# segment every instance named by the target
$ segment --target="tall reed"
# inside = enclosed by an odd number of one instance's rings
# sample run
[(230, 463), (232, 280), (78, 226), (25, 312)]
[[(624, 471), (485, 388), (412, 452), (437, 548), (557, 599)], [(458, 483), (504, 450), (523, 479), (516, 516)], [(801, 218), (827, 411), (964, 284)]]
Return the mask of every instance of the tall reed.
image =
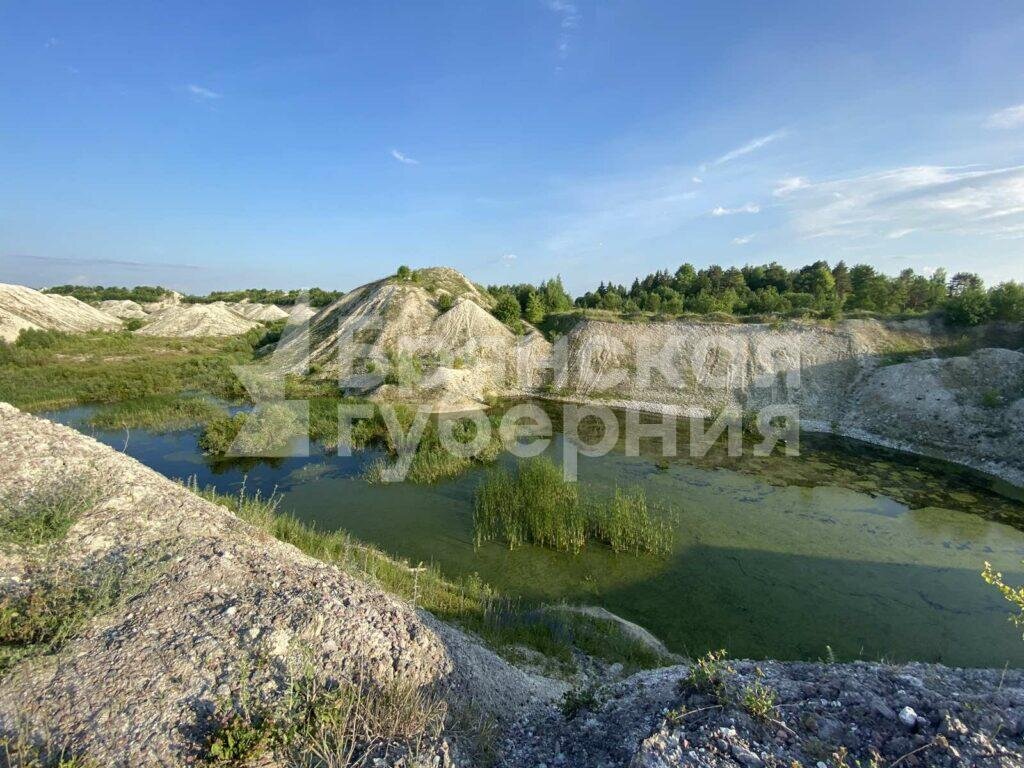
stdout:
[(566, 481), (557, 465), (545, 456), (521, 461), (513, 474), (503, 468), (490, 470), (476, 490), (474, 504), (474, 529), (476, 546), (492, 540), (503, 540), (512, 549), (525, 544), (534, 544), (561, 551), (579, 553), (589, 540), (605, 544), (617, 552), (644, 553), (668, 555), (674, 546), (675, 518), (671, 513), (649, 507), (643, 487), (637, 486), (616, 490), (611, 498), (582, 499), (577, 484)]

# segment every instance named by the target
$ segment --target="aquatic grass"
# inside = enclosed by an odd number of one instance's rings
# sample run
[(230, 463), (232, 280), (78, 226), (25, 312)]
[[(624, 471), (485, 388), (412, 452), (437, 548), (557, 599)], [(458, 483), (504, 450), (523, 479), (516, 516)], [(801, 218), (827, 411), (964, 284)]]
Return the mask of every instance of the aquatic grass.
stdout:
[(477, 547), (490, 540), (503, 540), (511, 550), (526, 543), (572, 553), (579, 553), (589, 541), (603, 543), (617, 552), (666, 555), (672, 551), (675, 538), (674, 518), (670, 513), (650, 509), (643, 488), (638, 486), (616, 490), (610, 499), (581, 499), (578, 485), (565, 480), (559, 467), (548, 457), (535, 457), (519, 463), (514, 474), (503, 468), (496, 468), (488, 472), (477, 488), (474, 499), (474, 534)]
[(628, 636), (617, 623), (551, 607), (535, 605), (501, 594), (475, 574), (457, 579), (447, 577), (435, 566), (392, 557), (342, 531), (324, 531), (280, 511), (281, 496), (247, 492), (244, 483), (237, 494), (222, 494), (211, 487), (200, 488), (193, 477), (187, 486), (203, 498), (231, 509), (240, 517), (278, 540), (291, 544), (312, 557), (331, 564), (360, 579), (373, 583), (444, 620), (476, 635), (501, 654), (515, 659), (518, 648), (526, 647), (544, 655), (554, 666), (554, 673), (572, 675), (574, 668), (574, 648), (611, 663), (620, 663), (628, 670), (661, 666), (672, 662), (641, 642)]
[(121, 429), (130, 428), (145, 429), (156, 432), (167, 432), (185, 430), (201, 426), (226, 415), (225, 409), (204, 397), (172, 395), (154, 395), (135, 400), (103, 406), (90, 416), (88, 424), (101, 429)]
[(231, 415), (222, 411), (216, 414), (207, 422), (199, 439), (199, 447), (206, 453), (217, 457), (230, 456), (280, 456), (286, 453), (293, 440), (307, 435), (306, 427), (297, 411), (284, 402), (278, 403), (271, 402), (257, 405), (252, 411)]
[(634, 486), (627, 489), (616, 488), (611, 499), (604, 503), (597, 502), (592, 505), (588, 518), (590, 529), (588, 533), (591, 538), (607, 544), (616, 552), (626, 552), (636, 555), (647, 553), (666, 555), (671, 553), (675, 540), (675, 517), (667, 512), (651, 512), (643, 486)]

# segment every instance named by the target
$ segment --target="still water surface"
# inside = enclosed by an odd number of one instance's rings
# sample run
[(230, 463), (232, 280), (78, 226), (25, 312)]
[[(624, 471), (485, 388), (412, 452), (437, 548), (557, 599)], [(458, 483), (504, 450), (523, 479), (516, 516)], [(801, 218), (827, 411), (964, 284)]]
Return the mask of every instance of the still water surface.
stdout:
[[(89, 408), (74, 408), (47, 416), (75, 426), (171, 478), (190, 478), (230, 494), (245, 480), (248, 489), (283, 493), (282, 509), (326, 529), (344, 529), (392, 554), (436, 565), (452, 577), (476, 573), (502, 591), (533, 600), (598, 604), (648, 628), (675, 651), (695, 653), (724, 646), (732, 656), (817, 659), (830, 647), (840, 659), (926, 660), (961, 666), (1024, 666), (1024, 640), (1007, 619), (1009, 607), (978, 575), (987, 559), (1015, 583), (1024, 580), (1024, 500), (1015, 489), (951, 465), (831, 437), (802, 435), (801, 456), (728, 459), (717, 453), (702, 460), (626, 457), (620, 449), (603, 458), (580, 458), (580, 481), (595, 492), (629, 484), (643, 484), (649, 500), (672, 506), (679, 518), (676, 550), (668, 558), (621, 556), (595, 545), (576, 556), (528, 546), (510, 552), (499, 543), (473, 547), (472, 498), (483, 468), (433, 486), (404, 484), (370, 485), (360, 478), (376, 451), (341, 457), (314, 447), (312, 456), (237, 464), (213, 463), (197, 449), (197, 431), (158, 434), (133, 429), (126, 443), (126, 433), (98, 431), (86, 426)], [(560, 437), (555, 437), (551, 455), (560, 456)]]

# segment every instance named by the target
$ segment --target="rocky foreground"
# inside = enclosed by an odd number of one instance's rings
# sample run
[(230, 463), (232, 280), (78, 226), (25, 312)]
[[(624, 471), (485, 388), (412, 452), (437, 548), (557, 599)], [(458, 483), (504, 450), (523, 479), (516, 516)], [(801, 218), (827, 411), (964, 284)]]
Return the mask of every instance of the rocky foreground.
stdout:
[[(636, 766), (856, 766), (1024, 766), (1024, 674), (1016, 670), (956, 670), (927, 665), (836, 664), (741, 662), (697, 669), (684, 665), (643, 672), (624, 679), (613, 670), (577, 688), (515, 668), (472, 638), (370, 585), (279, 542), (187, 489), (75, 431), (0, 405), (0, 497), (9, 510), (41, 493), (92, 494), (62, 541), (44, 547), (6, 542), (0, 548), (0, 602), (30, 592), (48, 579), (55, 583), (113, 573), (126, 587), (49, 653), (19, 660), (0, 674), (0, 730), (10, 741), (0, 765), (55, 765), (58, 752), (105, 766), (176, 766), (220, 761), (221, 765), (342, 765), (358, 759), (369, 765)], [(415, 751), (378, 742), (357, 753), (304, 763), (272, 749), (254, 762), (227, 762), (210, 752), (211, 739), (234, 712), (274, 703), (293, 694), (295, 660), (322, 686), (383, 686), (400, 681), (443, 705), (446, 716), (438, 730), (422, 733)], [(34, 764), (22, 756), (31, 748), (46, 759)]]

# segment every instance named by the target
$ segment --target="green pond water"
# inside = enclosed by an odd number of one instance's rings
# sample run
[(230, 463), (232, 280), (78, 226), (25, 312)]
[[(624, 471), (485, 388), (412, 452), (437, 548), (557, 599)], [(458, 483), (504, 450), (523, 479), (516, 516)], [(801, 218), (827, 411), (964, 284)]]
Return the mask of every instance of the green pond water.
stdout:
[[(170, 477), (197, 479), (232, 493), (245, 478), (248, 487), (284, 493), (282, 509), (326, 529), (340, 529), (414, 562), (434, 563), (451, 576), (475, 573), (504, 592), (539, 601), (564, 601), (600, 605), (649, 629), (675, 651), (694, 654), (722, 646), (736, 657), (823, 658), (829, 645), (839, 659), (927, 660), (960, 666), (1024, 666), (1024, 639), (1007, 620), (1010, 607), (978, 575), (987, 559), (1016, 584), (1024, 580), (1024, 501), (1016, 489), (944, 462), (896, 453), (848, 440), (803, 434), (800, 457), (727, 458), (722, 445), (703, 459), (662, 459), (656, 443), (641, 443), (641, 456), (627, 457), (620, 447), (602, 458), (580, 458), (579, 478), (589, 493), (611, 492), (617, 486), (642, 484), (649, 500), (673, 507), (678, 517), (677, 545), (669, 557), (619, 555), (593, 544), (577, 556), (526, 545), (511, 552), (499, 542), (473, 548), (472, 496), (484, 468), (436, 485), (368, 484), (360, 475), (377, 453), (369, 450), (347, 458), (316, 450), (312, 456), (236, 464), (212, 463), (198, 451), (195, 432), (153, 434), (134, 430), (126, 452)], [(50, 414), (122, 449), (125, 434), (97, 432), (82, 426), (88, 408)], [(557, 434), (549, 451), (557, 460), (562, 450)]]

